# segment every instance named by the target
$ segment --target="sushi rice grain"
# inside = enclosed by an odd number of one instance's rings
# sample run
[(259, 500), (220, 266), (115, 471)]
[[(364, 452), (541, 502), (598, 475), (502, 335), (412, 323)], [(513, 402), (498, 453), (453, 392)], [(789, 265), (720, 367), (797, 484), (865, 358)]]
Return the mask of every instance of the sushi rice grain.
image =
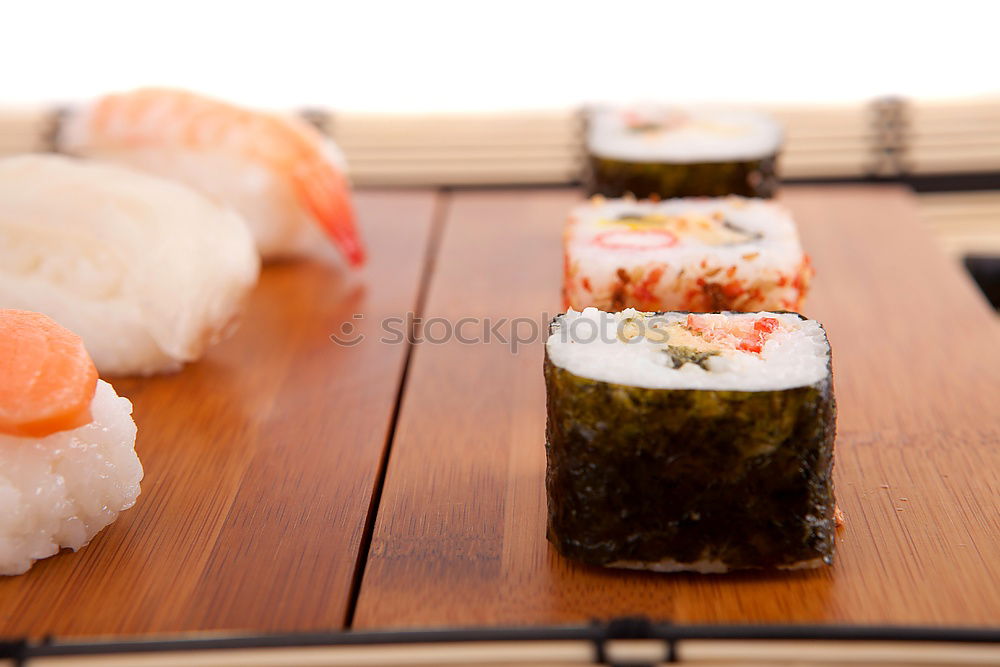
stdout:
[(99, 380), (91, 408), (93, 422), (75, 429), (57, 432), (42, 438), (30, 438), (0, 434), (0, 575), (16, 575), (27, 571), (36, 560), (55, 555), (62, 548), (78, 550), (87, 545), (99, 531), (114, 521), (120, 512), (133, 506), (139, 494), (143, 470), (135, 451), (136, 427), (131, 417), (132, 404), (125, 398), (117, 396), (110, 384)]

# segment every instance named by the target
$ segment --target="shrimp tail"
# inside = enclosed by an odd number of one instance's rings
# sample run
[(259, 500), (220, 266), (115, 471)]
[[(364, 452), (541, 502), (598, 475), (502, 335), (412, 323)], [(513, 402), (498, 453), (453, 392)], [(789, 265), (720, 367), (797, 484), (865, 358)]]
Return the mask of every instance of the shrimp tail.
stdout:
[(345, 176), (326, 162), (314, 162), (311, 167), (301, 168), (294, 178), (294, 182), (298, 197), (326, 233), (335, 243), (352, 266), (357, 267), (365, 263), (366, 255), (364, 246), (358, 233), (348, 183)]

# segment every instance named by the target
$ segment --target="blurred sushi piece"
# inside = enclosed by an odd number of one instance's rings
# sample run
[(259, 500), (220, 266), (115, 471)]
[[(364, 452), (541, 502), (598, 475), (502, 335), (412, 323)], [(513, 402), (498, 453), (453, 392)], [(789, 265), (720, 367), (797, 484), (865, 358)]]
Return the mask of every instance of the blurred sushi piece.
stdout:
[(598, 194), (608, 197), (620, 197), (630, 193), (639, 198), (737, 195), (768, 198), (774, 195), (778, 186), (777, 159), (782, 144), (782, 133), (779, 125), (767, 115), (749, 111), (702, 108), (687, 109), (656, 106), (630, 108), (597, 108), (589, 116), (587, 142), (590, 175), (589, 194)]
[(556, 317), (552, 325), (544, 363), (548, 412), (546, 446), (547, 456), (548, 538), (562, 555), (594, 565), (661, 571), (724, 572), (741, 569), (793, 569), (818, 567), (833, 562), (835, 509), (832, 475), (836, 415), (829, 344), (820, 324), (792, 313), (644, 313), (630, 309), (610, 314), (592, 308)]
[(27, 571), (36, 560), (54, 555), (62, 548), (80, 549), (136, 501), (144, 471), (134, 450), (136, 431), (129, 400), (117, 396), (111, 385), (98, 379), (97, 372), (79, 337), (39, 313), (0, 309), (0, 575), (15, 575)]
[(673, 310), (714, 311), (800, 310), (813, 272), (808, 256), (802, 250), (794, 221), (782, 206), (764, 200), (735, 197), (674, 199), (661, 202), (595, 198), (571, 211), (564, 236), (564, 306), (579, 310), (591, 306), (612, 312), (631, 307), (647, 311)]
[(224, 336), (259, 274), (259, 260), (249, 231), (236, 213), (182, 185), (118, 166), (94, 163), (55, 155), (27, 155), (0, 160), (0, 307), (42, 312), (81, 336), (102, 375), (150, 374), (179, 368), (182, 363), (199, 358), (208, 344)]
[(131, 92), (109, 95), (68, 114), (59, 132), (58, 145), (63, 152), (125, 164), (162, 177), (182, 182), (235, 208), (247, 221), (262, 257), (268, 259), (321, 252), (330, 237), (352, 266), (363, 264), (365, 254), (356, 226), (344, 158), (335, 144), (308, 123), (296, 117), (253, 111), (184, 91), (164, 89), (143, 89)]

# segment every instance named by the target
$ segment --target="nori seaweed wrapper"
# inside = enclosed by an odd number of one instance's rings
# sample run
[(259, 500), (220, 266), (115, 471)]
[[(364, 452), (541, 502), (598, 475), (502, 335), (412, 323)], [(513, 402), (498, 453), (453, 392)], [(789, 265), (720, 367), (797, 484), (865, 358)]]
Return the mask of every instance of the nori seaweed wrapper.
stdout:
[(776, 168), (777, 154), (753, 160), (736, 160), (727, 162), (670, 163), (638, 162), (597, 156), (592, 154), (589, 158), (589, 172), (588, 194), (616, 198), (630, 194), (642, 199), (657, 196), (664, 199), (677, 197), (738, 195), (749, 197), (772, 198), (778, 190), (778, 178)]
[(834, 499), (832, 475), (836, 411), (831, 374), (814, 385), (771, 391), (736, 391), (639, 388), (580, 377), (551, 363), (546, 351), (544, 370), (547, 392), (547, 454), (548, 538), (564, 556), (595, 565), (630, 564), (637, 567), (669, 560), (681, 564), (713, 562), (731, 569), (791, 567), (832, 561), (834, 546)]

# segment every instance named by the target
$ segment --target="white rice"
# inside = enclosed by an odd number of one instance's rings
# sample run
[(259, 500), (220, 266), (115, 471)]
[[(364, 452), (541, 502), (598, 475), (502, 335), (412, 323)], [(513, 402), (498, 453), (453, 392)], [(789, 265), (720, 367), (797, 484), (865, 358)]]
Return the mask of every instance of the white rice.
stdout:
[(677, 368), (673, 367), (663, 344), (639, 335), (625, 342), (619, 335), (626, 319), (651, 327), (655, 323), (667, 324), (686, 321), (686, 313), (668, 313), (653, 319), (631, 308), (618, 313), (608, 313), (587, 307), (582, 313), (572, 310), (559, 317), (557, 327), (547, 340), (548, 355), (553, 364), (581, 377), (612, 383), (654, 389), (687, 389), (761, 391), (773, 391), (811, 385), (827, 378), (830, 352), (826, 336), (819, 323), (783, 313), (732, 313), (724, 316), (733, 320), (772, 317), (782, 326), (766, 340), (760, 354), (732, 349), (708, 358), (707, 370), (693, 363), (686, 363)]
[(109, 383), (99, 381), (91, 407), (93, 422), (79, 428), (55, 433), (43, 438), (28, 438), (0, 434), (0, 575), (15, 575), (27, 571), (36, 560), (55, 555), (62, 547), (77, 550), (85, 546), (98, 532), (117, 518), (119, 512), (131, 507), (139, 494), (143, 470), (134, 450), (136, 427), (130, 416), (132, 407), (128, 399), (118, 397)]
[[(652, 571), (662, 573), (694, 572), (704, 574), (722, 574), (731, 571), (730, 565), (718, 560), (702, 559), (692, 562), (682, 562), (667, 558), (663, 560), (650, 562), (640, 561), (617, 561), (610, 563), (606, 567), (615, 568)], [(778, 565), (776, 569), (789, 571), (820, 568), (826, 563), (823, 558), (815, 558), (796, 562), (788, 565)]]
[(81, 337), (101, 375), (149, 374), (174, 369), (201, 356), (207, 346), (225, 335), (258, 276), (259, 262), (251, 235), (238, 214), (184, 186), (125, 168), (50, 155), (29, 155), (0, 159), (0, 306), (44, 313)]
[[(710, 108), (673, 109), (649, 106), (625, 110), (613, 108), (601, 108), (593, 111), (589, 117), (588, 150), (593, 156), (634, 162), (657, 163), (690, 163), (756, 160), (776, 154), (782, 142), (781, 127), (769, 116), (751, 111)], [(626, 123), (627, 112), (652, 121), (666, 121), (663, 129), (650, 132), (635, 131)]]

